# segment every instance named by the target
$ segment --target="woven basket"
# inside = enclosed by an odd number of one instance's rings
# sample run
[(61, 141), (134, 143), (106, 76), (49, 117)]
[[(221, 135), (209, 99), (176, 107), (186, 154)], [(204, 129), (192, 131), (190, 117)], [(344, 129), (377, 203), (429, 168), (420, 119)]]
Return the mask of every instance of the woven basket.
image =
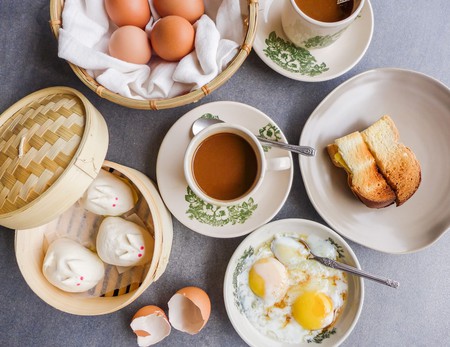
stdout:
[[(51, 87), (32, 93), (13, 105), (0, 115), (0, 224), (16, 230), (15, 249), (18, 265), (26, 281), (32, 290), (47, 303), (64, 312), (82, 315), (97, 315), (115, 311), (134, 301), (151, 283), (159, 278), (166, 268), (170, 253), (173, 233), (171, 217), (151, 180), (136, 170), (104, 160), (107, 152), (108, 142), (108, 130), (103, 117), (85, 97), (74, 89), (63, 87)], [(50, 284), (43, 275), (42, 266), (46, 248), (55, 237), (67, 237), (88, 243), (94, 248), (97, 229), (103, 217), (84, 210), (77, 202), (98, 174), (102, 168), (128, 182), (138, 197), (136, 205), (124, 218), (137, 218), (154, 238), (154, 248), (151, 262), (135, 271), (133, 276), (111, 276), (111, 270), (99, 287), (100, 292), (75, 294), (62, 291)]]
[[(248, 0), (249, 14), (245, 20), (245, 24), (247, 28), (246, 36), (240, 50), (224, 71), (217, 76), (210, 82), (204, 85), (200, 88), (183, 95), (171, 98), (161, 99), (138, 100), (122, 96), (109, 90), (101, 85), (83, 69), (69, 62), (70, 67), (81, 80), (86, 85), (97, 94), (101, 97), (118, 104), (129, 108), (157, 110), (177, 107), (195, 102), (214, 91), (225, 83), (239, 68), (250, 53), (255, 36), (257, 23), (258, 7), (258, 0)], [(53, 33), (58, 39), (59, 29), (63, 26), (62, 19), (62, 13), (64, 4), (64, 0), (50, 0), (50, 25)]]

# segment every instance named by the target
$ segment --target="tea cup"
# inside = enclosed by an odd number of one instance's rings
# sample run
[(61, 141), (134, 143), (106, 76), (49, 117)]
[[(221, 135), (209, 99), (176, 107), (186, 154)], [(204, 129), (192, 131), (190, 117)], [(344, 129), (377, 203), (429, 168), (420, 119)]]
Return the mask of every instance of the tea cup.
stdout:
[(306, 14), (299, 6), (295, 0), (285, 0), (282, 12), (281, 19), (283, 30), (288, 39), (297, 46), (308, 49), (314, 49), (327, 47), (338, 40), (345, 31), (359, 15), (364, 5), (365, 0), (352, 0), (350, 5), (346, 1), (342, 5), (350, 6), (348, 16), (339, 20), (330, 22), (324, 21), (321, 16), (322, 21), (312, 17), (312, 13)]
[(189, 186), (198, 197), (208, 203), (219, 206), (229, 206), (246, 201), (260, 189), (267, 171), (289, 170), (291, 166), (291, 156), (285, 156), (270, 158), (266, 158), (264, 150), (257, 138), (246, 128), (240, 125), (227, 123), (219, 123), (207, 127), (192, 138), (186, 150), (184, 158), (184, 175)]

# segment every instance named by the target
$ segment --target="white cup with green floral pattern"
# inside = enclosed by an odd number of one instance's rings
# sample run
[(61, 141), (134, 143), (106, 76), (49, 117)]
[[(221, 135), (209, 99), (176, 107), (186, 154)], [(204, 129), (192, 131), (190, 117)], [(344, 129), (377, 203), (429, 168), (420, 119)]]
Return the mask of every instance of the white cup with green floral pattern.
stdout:
[(295, 0), (285, 0), (281, 18), (283, 30), (288, 39), (297, 46), (309, 49), (323, 48), (328, 46), (337, 41), (347, 28), (359, 15), (364, 5), (365, 0), (352, 0), (343, 4), (351, 6), (350, 11), (350, 15), (344, 19), (338, 21), (332, 22), (319, 21), (309, 16), (299, 8)]
[(189, 186), (196, 195), (205, 202), (218, 206), (228, 206), (240, 203), (250, 198), (263, 184), (264, 178), (267, 171), (277, 171), (291, 169), (291, 159), (289, 155), (278, 157), (266, 158), (264, 149), (254, 134), (241, 125), (226, 123), (220, 123), (209, 126), (193, 137), (186, 150), (184, 158), (184, 175)]

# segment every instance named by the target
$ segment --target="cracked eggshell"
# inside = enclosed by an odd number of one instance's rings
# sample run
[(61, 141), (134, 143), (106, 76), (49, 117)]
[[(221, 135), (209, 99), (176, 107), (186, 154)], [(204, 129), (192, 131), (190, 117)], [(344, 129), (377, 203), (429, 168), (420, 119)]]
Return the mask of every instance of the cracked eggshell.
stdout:
[(130, 326), (135, 334), (137, 335), (137, 342), (140, 347), (146, 347), (157, 343), (161, 341), (171, 333), (171, 327), (167, 318), (163, 310), (157, 306), (149, 305), (150, 306), (145, 306), (138, 310), (132, 319)]
[(168, 302), (169, 312), (169, 321), (175, 329), (188, 333), (192, 335), (197, 334), (205, 325), (209, 318), (211, 310), (211, 303), (208, 294), (198, 287), (186, 287), (177, 291)]

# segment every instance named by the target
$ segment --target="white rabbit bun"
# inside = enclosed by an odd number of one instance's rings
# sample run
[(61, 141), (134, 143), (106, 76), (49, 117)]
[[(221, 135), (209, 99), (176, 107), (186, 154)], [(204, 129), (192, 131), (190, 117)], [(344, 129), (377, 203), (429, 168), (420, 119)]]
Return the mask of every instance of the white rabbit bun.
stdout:
[(83, 292), (95, 287), (104, 276), (104, 264), (97, 255), (77, 242), (67, 238), (60, 238), (51, 243), (46, 253), (43, 264), (43, 274), (50, 283), (60, 289), (67, 292)]
[(125, 220), (120, 217), (106, 217), (102, 222), (99, 228), (96, 241), (97, 252), (100, 258), (106, 263), (118, 266), (129, 266), (142, 265), (152, 260), (154, 245), (154, 240), (147, 230), (140, 226), (132, 222)]
[(135, 194), (130, 186), (122, 180), (113, 174), (102, 169), (86, 191), (80, 200), (80, 204), (87, 210), (99, 215), (110, 216), (118, 216), (132, 209), (136, 202)]

